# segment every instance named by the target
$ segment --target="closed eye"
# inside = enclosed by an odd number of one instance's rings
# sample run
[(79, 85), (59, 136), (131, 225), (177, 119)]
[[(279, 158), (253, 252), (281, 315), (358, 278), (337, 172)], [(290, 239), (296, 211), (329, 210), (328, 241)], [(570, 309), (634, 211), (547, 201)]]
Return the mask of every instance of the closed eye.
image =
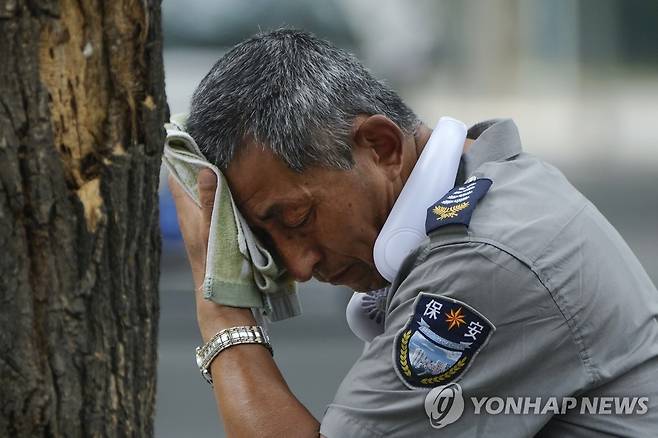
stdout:
[(288, 228), (293, 229), (300, 228), (308, 224), (309, 223), (312, 216), (312, 209), (309, 209), (307, 214), (305, 215), (298, 221), (293, 224), (283, 224)]

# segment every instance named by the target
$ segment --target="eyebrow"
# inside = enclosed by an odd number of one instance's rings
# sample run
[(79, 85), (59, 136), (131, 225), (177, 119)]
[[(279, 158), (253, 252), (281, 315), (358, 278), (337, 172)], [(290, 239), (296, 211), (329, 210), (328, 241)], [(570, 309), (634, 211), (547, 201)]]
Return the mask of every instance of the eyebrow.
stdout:
[(276, 200), (267, 208), (263, 214), (259, 214), (255, 213), (255, 217), (260, 220), (264, 222), (276, 216), (282, 217), (282, 213), (284, 209), (288, 207), (292, 207), (301, 205), (304, 200), (299, 198), (291, 197), (287, 197), (285, 198)]

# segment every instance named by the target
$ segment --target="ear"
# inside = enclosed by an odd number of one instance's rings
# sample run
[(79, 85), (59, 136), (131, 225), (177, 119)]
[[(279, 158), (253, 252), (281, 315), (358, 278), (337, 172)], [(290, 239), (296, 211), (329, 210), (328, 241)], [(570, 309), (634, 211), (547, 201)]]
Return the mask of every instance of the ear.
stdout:
[(385, 116), (379, 115), (358, 117), (353, 137), (356, 151), (371, 160), (373, 164), (383, 170), (388, 178), (392, 180), (398, 177), (402, 169), (403, 157), (404, 135), (398, 125)]

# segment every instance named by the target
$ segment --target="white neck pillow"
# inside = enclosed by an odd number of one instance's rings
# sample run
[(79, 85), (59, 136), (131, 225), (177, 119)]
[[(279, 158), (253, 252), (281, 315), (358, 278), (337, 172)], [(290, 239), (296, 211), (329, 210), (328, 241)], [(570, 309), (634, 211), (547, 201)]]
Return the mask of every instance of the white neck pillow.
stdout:
[[(454, 185), (467, 131), (465, 124), (451, 117), (442, 117), (437, 124), (412, 171), (377, 238), (373, 250), (374, 262), (379, 273), (391, 283), (395, 277), (404, 258), (419, 245), (426, 236), (425, 229), (426, 212), (428, 207), (446, 194)], [(348, 325), (357, 337), (368, 342), (383, 331), (383, 315), (378, 315), (373, 309), (383, 312), (385, 302), (373, 303), (373, 300), (386, 300), (386, 294), (380, 290), (369, 293), (355, 293), (347, 306), (346, 313)]]

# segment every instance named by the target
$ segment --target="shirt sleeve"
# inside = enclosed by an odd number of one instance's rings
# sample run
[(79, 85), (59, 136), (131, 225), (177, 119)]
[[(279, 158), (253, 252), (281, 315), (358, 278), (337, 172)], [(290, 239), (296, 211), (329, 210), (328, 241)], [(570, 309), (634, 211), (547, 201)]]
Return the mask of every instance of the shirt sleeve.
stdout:
[[(542, 283), (529, 266), (494, 244), (467, 241), (426, 248), (420, 253), (413, 269), (390, 293), (384, 332), (370, 343), (344, 379), (332, 403), (328, 406), (321, 424), (321, 434), (327, 437), (422, 436), (530, 436), (536, 434), (551, 417), (551, 413), (528, 415), (490, 415), (476, 409), (473, 398), (481, 401), (483, 397), (512, 398), (561, 397), (570, 396), (582, 390), (591, 382), (579, 344), (550, 292)], [(470, 320), (478, 321), (478, 330), (490, 323), (492, 327), (485, 343), (477, 345), (477, 353), (469, 356), (468, 366), (454, 374), (454, 378), (424, 380), (425, 387), (410, 386), (400, 371), (400, 339), (416, 330), (423, 331), (417, 323), (428, 309), (418, 308), (419, 294), (429, 304), (430, 297), (445, 307), (434, 307), (436, 323), (454, 324), (449, 330), (466, 329)], [(464, 402), (464, 409), (460, 416), (449, 424), (442, 424), (440, 431), (430, 424), (430, 417), (426, 410), (426, 399), (433, 387), (457, 382)], [(439, 335), (437, 342), (452, 343)], [(424, 360), (417, 354), (413, 360)]]

